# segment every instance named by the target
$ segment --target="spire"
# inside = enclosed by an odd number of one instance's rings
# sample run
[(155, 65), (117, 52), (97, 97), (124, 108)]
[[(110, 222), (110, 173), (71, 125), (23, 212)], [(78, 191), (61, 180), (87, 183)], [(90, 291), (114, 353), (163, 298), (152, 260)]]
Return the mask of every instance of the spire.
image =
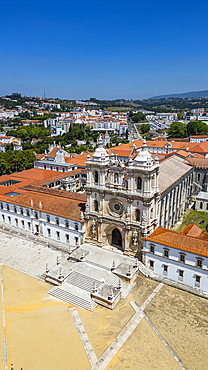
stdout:
[(100, 135), (98, 141), (98, 148), (103, 148), (103, 144), (102, 135)]

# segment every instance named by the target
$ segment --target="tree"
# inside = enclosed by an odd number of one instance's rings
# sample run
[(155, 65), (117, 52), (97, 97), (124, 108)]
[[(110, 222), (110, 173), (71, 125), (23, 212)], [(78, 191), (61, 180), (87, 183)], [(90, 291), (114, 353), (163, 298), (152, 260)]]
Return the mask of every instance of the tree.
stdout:
[(146, 117), (143, 113), (139, 112), (137, 113), (136, 114), (132, 116), (132, 121), (135, 122), (145, 121), (146, 119)]
[(151, 126), (149, 125), (151, 124), (142, 124), (140, 127), (140, 128), (142, 132), (142, 134), (144, 134), (150, 131)]
[(183, 138), (187, 136), (187, 132), (186, 125), (184, 123), (175, 121), (177, 122), (175, 122), (171, 123), (169, 129), (167, 131), (168, 135), (173, 138)]
[(199, 121), (190, 121), (187, 125), (187, 130), (188, 136), (193, 135), (206, 135), (208, 132), (208, 127), (206, 123)]

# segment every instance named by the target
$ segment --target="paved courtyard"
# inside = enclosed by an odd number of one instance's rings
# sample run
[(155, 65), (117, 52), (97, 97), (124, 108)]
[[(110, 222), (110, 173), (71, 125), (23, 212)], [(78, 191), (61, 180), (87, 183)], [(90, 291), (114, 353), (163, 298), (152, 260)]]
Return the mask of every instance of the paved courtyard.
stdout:
[(11, 362), (16, 370), (22, 368), (26, 370), (61, 370), (114, 369), (121, 370), (125, 369), (160, 370), (174, 369), (207, 370), (208, 346), (208, 300), (204, 299), (140, 276), (137, 277), (136, 284), (125, 300), (121, 300), (113, 311), (99, 306), (92, 312), (75, 307), (52, 296), (47, 293), (52, 286), (40, 279), (45, 268), (46, 262), (53, 264), (56, 260), (57, 255), (64, 259), (64, 254), (38, 244), (26, 241), (19, 238), (0, 233), (1, 277), (1, 290), (0, 301), (2, 309), (0, 317), (0, 369), (10, 369)]

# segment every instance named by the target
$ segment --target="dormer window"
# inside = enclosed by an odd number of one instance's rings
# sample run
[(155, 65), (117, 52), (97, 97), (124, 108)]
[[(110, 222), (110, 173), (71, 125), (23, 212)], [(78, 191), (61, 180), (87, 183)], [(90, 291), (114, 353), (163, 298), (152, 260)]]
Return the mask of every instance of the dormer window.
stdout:
[(137, 190), (141, 190), (142, 188), (142, 179), (143, 178), (139, 177), (137, 179)]
[(96, 170), (94, 173), (94, 181), (97, 185), (98, 181), (98, 173)]

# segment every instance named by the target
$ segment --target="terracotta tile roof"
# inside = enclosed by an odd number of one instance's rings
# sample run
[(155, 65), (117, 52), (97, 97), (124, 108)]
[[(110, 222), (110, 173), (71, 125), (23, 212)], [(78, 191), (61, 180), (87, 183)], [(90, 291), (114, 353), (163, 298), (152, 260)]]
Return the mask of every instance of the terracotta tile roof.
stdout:
[(206, 135), (190, 135), (190, 138), (208, 138), (208, 136)]
[[(39, 207), (40, 201), (42, 204), (42, 211), (46, 213), (52, 214), (69, 219), (78, 220), (76, 221), (85, 222), (82, 220), (80, 220), (81, 215), (81, 211), (84, 211), (85, 202), (75, 199), (71, 199), (67, 197), (58, 197), (54, 195), (50, 194), (46, 194), (46, 192), (42, 193), (33, 191), (25, 191), (22, 193), (14, 197), (7, 197), (8, 199), (6, 200), (0, 196), (0, 200), (7, 201), (8, 203), (34, 209), (40, 211)], [(31, 198), (33, 202), (33, 207), (31, 207)], [(67, 193), (69, 192), (64, 192)]]
[[(158, 227), (146, 240), (161, 244), (166, 246), (173, 247), (177, 249), (189, 252), (208, 257), (208, 242), (202, 238), (198, 237), (188, 236), (176, 231), (167, 229), (160, 227)], [(141, 238), (144, 239), (145, 241), (145, 238)]]
[(180, 150), (176, 152), (176, 155), (179, 155), (185, 158), (189, 157), (189, 156), (192, 154), (183, 150)]
[(194, 166), (196, 166), (196, 168), (208, 168), (208, 158), (199, 158), (196, 157), (192, 158), (188, 158), (187, 157), (186, 162)]
[(191, 170), (191, 166), (187, 163), (187, 165), (184, 161), (184, 159), (178, 156), (174, 155), (170, 156), (172, 157), (165, 158), (162, 162), (161, 160), (160, 167), (159, 177), (158, 182), (161, 195), (166, 189), (177, 181), (179, 180), (179, 178)]
[(185, 225), (181, 231), (182, 234), (190, 236), (198, 237), (202, 234), (202, 230), (196, 225), (194, 224), (190, 224), (192, 225)]
[[(69, 157), (65, 157), (65, 163), (77, 164), (79, 168), (80, 167), (86, 167), (86, 163), (88, 152), (86, 151), (84, 152), (82, 153), (84, 154), (78, 155), (76, 156), (71, 158)], [(93, 153), (89, 153), (90, 155), (91, 158), (93, 154)]]
[(208, 141), (205, 141), (201, 143), (196, 145), (193, 143), (191, 143), (195, 145), (195, 146), (190, 149), (191, 152), (201, 153), (204, 154), (208, 153)]
[(47, 156), (47, 158), (55, 158), (56, 156), (57, 149), (58, 150), (61, 148), (57, 148), (57, 147), (53, 149)]
[(44, 154), (36, 154), (36, 159), (38, 160), (40, 160), (46, 157), (45, 156)]

